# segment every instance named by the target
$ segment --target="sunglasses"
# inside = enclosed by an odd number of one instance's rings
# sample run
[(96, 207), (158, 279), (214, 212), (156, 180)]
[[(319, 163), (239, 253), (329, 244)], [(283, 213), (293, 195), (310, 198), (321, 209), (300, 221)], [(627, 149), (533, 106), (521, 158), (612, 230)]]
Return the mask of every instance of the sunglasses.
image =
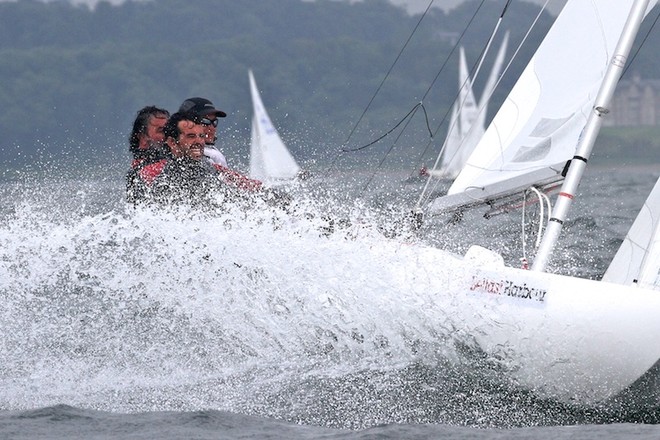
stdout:
[(206, 118), (202, 118), (199, 122), (203, 125), (209, 126), (207, 125), (212, 125), (215, 127), (217, 127), (218, 123), (218, 119), (210, 120), (212, 119)]

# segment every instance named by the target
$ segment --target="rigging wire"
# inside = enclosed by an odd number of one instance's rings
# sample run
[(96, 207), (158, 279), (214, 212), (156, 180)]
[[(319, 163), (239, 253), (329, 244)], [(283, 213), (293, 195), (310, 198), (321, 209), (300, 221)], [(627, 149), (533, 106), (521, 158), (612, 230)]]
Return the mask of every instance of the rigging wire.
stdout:
[[(346, 145), (356, 130), (358, 126), (376, 97), (407, 46), (416, 32), (425, 16), (427, 15), (434, 1), (432, 0), (429, 4), (406, 42), (397, 56), (393, 64), (390, 68), (355, 125), (344, 143)], [(420, 102), (423, 104), (424, 100), (433, 88), (441, 74), (445, 69), (449, 61), (456, 50), (460, 41), (464, 39), (465, 34), (484, 4), (486, 0), (482, 0), (465, 27), (435, 76), (426, 90)], [(384, 135), (364, 146), (367, 147), (372, 145), (381, 140), (388, 135), (406, 120), (410, 115), (415, 113), (419, 104), (417, 104), (406, 116)], [(358, 151), (364, 148), (347, 149), (341, 148), (329, 167), (334, 166), (339, 157), (342, 152), (351, 151)], [(425, 111), (427, 126), (430, 138), (433, 138), (435, 134), (439, 131), (439, 127), (433, 132), (431, 131), (426, 110)], [(442, 120), (446, 120), (447, 112)]]
[[(352, 129), (349, 134), (343, 145), (347, 145), (350, 139), (353, 135), (373, 102), (379, 93), (384, 84), (389, 77), (394, 68), (419, 27), (433, 4), (435, 0), (431, 0), (426, 9), (422, 15), (398, 54), (373, 95)], [(334, 166), (342, 153), (342, 149), (340, 149), (335, 156), (328, 168), (328, 171)]]
[[(412, 118), (416, 112), (418, 108), (422, 108), (425, 114), (428, 126), (428, 115), (426, 115), (426, 110), (421, 101), (414, 109), (410, 118), (407, 120), (406, 124), (399, 134), (386, 153), (382, 158), (377, 168), (375, 169), (380, 169), (388, 156), (403, 134), (405, 130), (408, 126), (412, 120)], [(371, 183), (375, 177), (377, 171), (373, 171), (367, 180), (367, 181), (363, 187), (362, 191), (366, 191)]]
[[(508, 0), (505, 5), (493, 30), (485, 46), (479, 55), (476, 62), (472, 65), (472, 72), (459, 88), (458, 94), (453, 102), (457, 103), (462, 91), (468, 87), (471, 91), (479, 74), (484, 61), (496, 36), (505, 14), (511, 1), (512, 0)], [(458, 123), (458, 119), (450, 122), (445, 139), (442, 145), (432, 169), (437, 169), (440, 160), (446, 152), (446, 148), (449, 135)], [(486, 91), (487, 95), (486, 100), (482, 95), (481, 104), (477, 110), (478, 115), (483, 112), (486, 104), (492, 95), (492, 91)], [(470, 127), (467, 135), (461, 139), (459, 147), (454, 153), (454, 156), (461, 149), (463, 144), (476, 127), (474, 125)], [(467, 94), (458, 104), (456, 112), (459, 116), (462, 112), (467, 98)], [(430, 140), (421, 156), (420, 154), (419, 162), (421, 162), (432, 143)], [(502, 76), (505, 72), (499, 76), (494, 88), (498, 85)], [(436, 133), (438, 132), (444, 121), (444, 118), (437, 128)], [(444, 163), (448, 163), (452, 161), (454, 157), (450, 157), (449, 161), (444, 161)]]
[[(481, 2), (473, 14), (446, 58), (425, 92), (420, 102), (423, 105), (424, 100), (433, 88), (438, 80), (441, 74), (445, 69), (449, 61), (463, 39), (467, 31), (475, 19), (485, 2), (485, 0), (482, 0)], [(430, 137), (426, 149), (433, 141), (435, 136), (439, 131), (447, 116), (451, 110), (451, 107), (449, 107), (435, 131), (431, 131), (427, 113), (425, 107), (426, 122)], [(376, 172), (382, 165), (395, 146), (404, 130), (401, 133), (392, 144), (380, 162), (378, 167), (374, 171), (364, 188), (365, 191), (368, 187), (368, 184), (372, 181), (375, 176)], [(459, 91), (452, 102), (457, 100), (460, 94), (460, 88)], [(511, 0), (507, 0), (507, 6), (505, 6), (504, 11), (506, 11), (508, 5)], [(485, 51), (483, 49), (481, 53), (485, 55)], [(492, 42), (493, 35), (488, 43)], [(407, 128), (409, 122), (406, 125)]]
[(425, 107), (421, 101), (415, 105), (407, 115), (392, 128), (384, 134), (378, 138), (371, 142), (365, 145), (351, 149), (346, 148), (342, 148), (341, 152), (354, 152), (362, 150), (378, 142), (393, 132), (397, 128), (405, 121), (409, 118), (412, 118), (420, 106), (424, 112), (427, 127), (431, 136), (432, 136), (428, 119), (428, 115)]
[[(412, 117), (421, 104), (425, 114), (427, 127), (430, 137), (430, 143), (439, 130), (447, 116), (448, 110), (445, 114), (441, 122), (434, 132), (431, 131), (426, 110), (423, 106), (424, 99), (426, 98), (434, 86), (458, 46), (459, 42), (463, 40), (465, 34), (485, 2), (485, 0), (481, 0), (481, 2), (476, 10), (463, 30), (429, 86), (426, 90), (420, 102), (400, 121), (384, 135), (364, 146), (347, 151), (359, 151), (378, 142), (391, 133), (408, 118)], [(404, 129), (397, 137), (381, 160), (378, 167), (376, 167), (364, 188), (365, 191), (375, 176), (376, 172), (382, 165), (395, 146), (401, 135), (410, 122), (410, 118), (404, 127)], [(380, 89), (394, 66), (392, 66), (365, 110), (343, 145), (347, 144), (350, 138)], [(431, 1), (405, 45), (404, 50), (419, 26), (419, 25), (428, 12), (433, 2)], [(346, 152), (346, 148), (342, 148), (335, 157), (330, 166), (334, 166), (339, 157), (342, 152)], [(400, 52), (395, 62), (400, 58), (402, 52)], [(507, 0), (507, 5), (511, 1)]]
[(639, 52), (646, 42), (649, 36), (655, 27), (660, 17), (660, 8), (656, 8), (658, 9), (658, 13), (655, 18), (638, 47), (630, 59), (626, 64), (621, 76), (625, 75), (628, 69), (633, 63)]
[(470, 84), (471, 88), (474, 84), (474, 82), (480, 71), (484, 61), (486, 55), (489, 51), (491, 45), (498, 30), (500, 26), (504, 16), (512, 0), (507, 0), (507, 1), (492, 33), (484, 49), (481, 54), (479, 63), (475, 71), (474, 75)]
[[(429, 88), (424, 96), (428, 94), (430, 90), (438, 79), (441, 73), (456, 50), (463, 38), (466, 32), (478, 14), (485, 2), (482, 0), (464, 29), (459, 38), (442, 65), (440, 70), (436, 75)], [(508, 0), (502, 12), (487, 44), (489, 46), (493, 39), (494, 35), (497, 31), (498, 28), (511, 0)], [(436, 135), (446, 120), (451, 110), (451, 106), (445, 113), (433, 134)], [(431, 139), (420, 156), (420, 159), (425, 156), (432, 143)], [(460, 95), (460, 88), (452, 102), (456, 102)], [(486, 50), (485, 48), (481, 51), (480, 56), (484, 56)]]
[[(467, 24), (464, 28), (456, 42), (452, 48), (450, 52), (445, 59), (439, 70), (424, 94), (422, 98), (422, 102), (426, 98), (438, 80), (441, 74), (445, 69), (448, 63), (452, 56), (455, 52), (459, 44), (463, 39), (467, 30), (475, 19), (478, 13), (481, 9), (485, 2), (485, 0), (482, 0), (470, 19)], [(436, 129), (435, 133), (436, 135), (439, 129)], [(449, 112), (445, 113), (445, 119), (448, 113)]]

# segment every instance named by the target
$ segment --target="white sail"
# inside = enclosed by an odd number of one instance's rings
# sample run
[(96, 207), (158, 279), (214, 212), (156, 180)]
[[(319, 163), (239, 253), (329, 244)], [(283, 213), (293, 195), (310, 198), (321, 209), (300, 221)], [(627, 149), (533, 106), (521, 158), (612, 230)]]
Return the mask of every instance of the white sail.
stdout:
[(460, 48), (459, 63), (459, 96), (452, 109), (452, 114), (439, 168), (435, 170), (431, 170), (429, 174), (437, 178), (453, 179), (458, 176), (478, 142), (485, 132), (485, 120), (487, 112), (488, 101), (497, 83), (504, 59), (508, 38), (507, 31), (478, 104), (472, 86), (474, 80), (470, 78), (465, 53), (463, 47)]
[(460, 146), (462, 137), (460, 125), (459, 108), (458, 103), (455, 103), (452, 108), (448, 132), (444, 142), (444, 150), (438, 167), (426, 171), (428, 175), (438, 179), (454, 179), (460, 171), (460, 167), (456, 169), (451, 166), (451, 160), (456, 154)]
[(435, 177), (453, 179), (460, 173), (464, 163), (465, 149), (469, 147), (467, 138), (471, 130), (477, 120), (479, 115), (479, 111), (475, 97), (472, 88), (472, 82), (470, 78), (466, 60), (464, 48), (461, 47), (459, 53), (459, 95), (452, 109), (452, 115), (446, 140), (439, 170), (433, 170), (429, 173)]
[[(503, 193), (519, 191), (539, 182), (553, 184), (562, 179), (561, 173), (566, 162), (572, 158), (582, 130), (590, 112), (631, 7), (632, 0), (600, 0), (596, 1), (569, 1), (565, 6), (496, 115), (461, 172), (448, 191), (449, 199), (438, 198), (431, 206), (431, 212), (450, 209), (464, 203), (477, 201)], [(656, 2), (652, 1), (649, 10)]]
[(249, 71), (249, 76), (251, 95), (253, 106), (253, 112), (251, 134), (250, 163), (250, 177), (259, 180), (271, 186), (292, 180), (298, 175), (300, 168), (280, 137), (263, 105), (252, 71)]
[(603, 281), (627, 285), (635, 285), (652, 289), (660, 290), (660, 179), (659, 178), (653, 189), (603, 277)]
[[(507, 31), (504, 36), (503, 40), (484, 88), (479, 104), (479, 109), (478, 118), (475, 123), (477, 127), (481, 127), (481, 136), (485, 132), (485, 124), (488, 108), (488, 104), (495, 88), (497, 86), (504, 62), (509, 36), (509, 32)], [(470, 153), (466, 157), (464, 162), (465, 164), (481, 137), (480, 136), (475, 142)]]

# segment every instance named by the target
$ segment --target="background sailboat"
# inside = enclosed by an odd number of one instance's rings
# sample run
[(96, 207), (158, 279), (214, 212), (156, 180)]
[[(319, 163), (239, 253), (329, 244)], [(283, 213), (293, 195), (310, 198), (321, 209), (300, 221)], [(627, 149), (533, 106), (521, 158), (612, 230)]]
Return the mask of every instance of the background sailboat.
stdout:
[(249, 72), (250, 89), (253, 106), (253, 112), (251, 132), (250, 161), (250, 169), (249, 174), (251, 178), (257, 179), (271, 186), (288, 182), (294, 179), (300, 171), (299, 166), (280, 137), (263, 105), (252, 71)]
[(437, 178), (455, 179), (462, 169), (485, 131), (485, 121), (487, 113), (488, 102), (497, 83), (501, 71), (508, 42), (508, 35), (507, 31), (500, 48), (479, 102), (477, 103), (472, 86), (474, 82), (469, 73), (464, 48), (460, 47), (459, 64), (459, 96), (452, 109), (452, 114), (439, 168), (428, 171), (430, 175)]

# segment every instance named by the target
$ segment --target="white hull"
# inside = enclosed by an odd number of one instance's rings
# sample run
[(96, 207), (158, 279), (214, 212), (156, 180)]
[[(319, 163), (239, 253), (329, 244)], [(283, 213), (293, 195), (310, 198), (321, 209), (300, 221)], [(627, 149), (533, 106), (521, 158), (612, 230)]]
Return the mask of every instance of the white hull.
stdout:
[(520, 385), (538, 394), (568, 401), (599, 402), (614, 396), (628, 387), (660, 360), (660, 296), (657, 291), (577, 278), (504, 267), (485, 250), (475, 248), (477, 256), (460, 259), (435, 249), (422, 250), (419, 263), (437, 268), (435, 291), (431, 294), (442, 306), (451, 325), (467, 338), (473, 339), (484, 352), (504, 365)]

